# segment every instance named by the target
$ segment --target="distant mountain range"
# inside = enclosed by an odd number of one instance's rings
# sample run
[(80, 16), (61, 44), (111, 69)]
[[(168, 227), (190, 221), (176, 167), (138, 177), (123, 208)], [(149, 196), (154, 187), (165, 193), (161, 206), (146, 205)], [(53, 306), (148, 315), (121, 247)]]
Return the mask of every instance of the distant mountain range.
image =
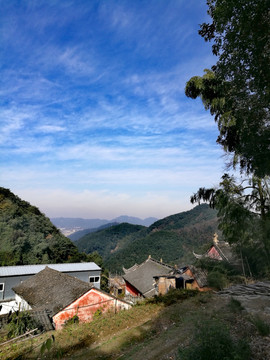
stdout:
[(173, 264), (171, 265), (195, 261), (192, 252), (192, 250), (198, 251), (212, 242), (213, 235), (217, 230), (217, 220), (216, 211), (212, 209), (205, 203), (188, 211), (173, 215), (157, 221), (148, 227), (140, 225), (134, 225), (127, 223), (123, 223), (115, 225), (89, 233), (78, 239), (75, 243), (79, 250), (83, 252), (90, 253), (97, 251), (103, 258), (106, 266), (112, 271), (122, 271), (122, 266), (127, 267), (143, 261), (150, 255), (158, 260), (162, 258), (166, 262)]
[[(0, 187), (0, 266), (30, 264), (90, 261), (102, 261), (97, 252), (103, 257), (105, 266), (112, 272), (121, 271), (123, 266), (127, 268), (143, 261), (150, 255), (158, 260), (162, 259), (166, 263), (182, 265), (194, 261), (192, 251), (199, 252), (209, 246), (218, 227), (216, 212), (205, 204), (193, 208), (192, 210), (169, 216), (163, 219), (156, 221), (149, 226), (128, 223), (121, 221), (137, 222), (142, 219), (128, 217), (128, 216), (116, 218), (117, 222), (112, 223), (106, 220), (80, 219), (67, 219), (71, 222), (65, 222), (65, 218), (60, 218), (59, 226), (85, 226), (89, 228), (89, 224), (93, 226), (91, 232), (86, 234), (72, 242), (61, 233), (39, 209), (13, 194), (10, 190)], [(143, 220), (149, 225), (153, 218)]]
[[(122, 215), (111, 220), (99, 219), (95, 219), (73, 218), (59, 217), (55, 218), (51, 218), (52, 223), (61, 230), (62, 233), (71, 238), (71, 234), (80, 231), (87, 229), (88, 232), (92, 232), (91, 228), (92, 229), (97, 229), (104, 225), (112, 223), (127, 223), (135, 225), (149, 226), (159, 219), (152, 217), (145, 218), (147, 219), (142, 219), (125, 215)], [(79, 237), (76, 236), (76, 239), (72, 239), (75, 240)]]
[(117, 221), (112, 223), (108, 223), (97, 228), (83, 229), (85, 230), (76, 231), (67, 236), (70, 240), (74, 241), (74, 242), (86, 235), (93, 232), (97, 232), (97, 231), (105, 229), (112, 226), (118, 225)]

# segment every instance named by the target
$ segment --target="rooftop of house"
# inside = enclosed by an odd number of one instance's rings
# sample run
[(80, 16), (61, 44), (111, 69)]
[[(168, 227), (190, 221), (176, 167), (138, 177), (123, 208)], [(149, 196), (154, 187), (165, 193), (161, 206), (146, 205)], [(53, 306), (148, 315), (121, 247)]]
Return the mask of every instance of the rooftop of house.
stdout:
[(228, 262), (231, 263), (237, 262), (236, 256), (234, 254), (232, 250), (232, 248), (228, 242), (218, 240), (218, 238), (217, 234), (214, 234), (213, 240), (213, 244), (212, 245), (205, 254), (197, 254), (193, 251), (194, 256), (198, 259), (208, 258), (214, 258), (211, 253), (211, 249), (215, 249), (220, 258), (219, 259), (219, 260), (223, 260)]
[(102, 269), (93, 262), (86, 262), (84, 263), (73, 263), (51, 264), (28, 265), (10, 266), (6, 266), (0, 267), (0, 277), (14, 276), (23, 275), (31, 275), (36, 274), (46, 268), (46, 265), (52, 269), (62, 272), (66, 272), (89, 271), (99, 271)]
[(125, 274), (131, 271), (136, 270), (139, 266), (136, 262), (133, 266), (127, 269), (123, 267), (123, 270)]
[(231, 246), (227, 242), (223, 241), (218, 241), (218, 242), (213, 244), (213, 245), (223, 259), (229, 262), (231, 262), (234, 258), (234, 254), (233, 254)]
[(141, 264), (134, 267), (134, 266), (129, 269), (125, 269), (125, 273), (123, 278), (140, 292), (143, 296), (147, 297), (151, 297), (154, 293), (155, 289), (154, 288), (155, 283), (154, 276), (163, 275), (169, 274), (173, 269), (173, 267), (165, 264), (150, 257), (146, 261)]
[(186, 268), (188, 269), (189, 268), (192, 274), (192, 276), (197, 282), (200, 287), (201, 288), (207, 286), (207, 272), (192, 265), (190, 265)]
[(74, 301), (91, 289), (93, 287), (88, 283), (71, 276), (45, 266), (43, 270), (13, 288), (14, 292), (22, 298), (34, 309), (47, 309), (53, 315), (72, 303)]

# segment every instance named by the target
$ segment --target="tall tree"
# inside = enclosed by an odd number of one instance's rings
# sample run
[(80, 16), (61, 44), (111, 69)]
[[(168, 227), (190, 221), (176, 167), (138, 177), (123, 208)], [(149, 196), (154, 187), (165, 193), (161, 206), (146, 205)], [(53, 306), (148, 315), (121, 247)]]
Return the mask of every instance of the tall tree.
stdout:
[(202, 76), (194, 76), (187, 82), (185, 91), (187, 96), (193, 98), (201, 97), (205, 107), (214, 117), (218, 125), (219, 133), (217, 141), (223, 148), (227, 154), (232, 155), (229, 166), (235, 167), (239, 164), (244, 180), (240, 183), (225, 173), (218, 187), (210, 189), (200, 188), (191, 198), (192, 202), (205, 201), (218, 210), (219, 225), (227, 241), (244, 246), (256, 267), (259, 263), (265, 267), (259, 271), (265, 274), (270, 272), (270, 197), (269, 187), (270, 163), (270, 0), (207, 0), (208, 12), (211, 18), (211, 23), (203, 23), (200, 27), (199, 34), (207, 41), (212, 42), (212, 53), (217, 56), (216, 64)]
[(265, 274), (270, 272), (270, 178), (263, 179), (255, 177), (245, 179), (239, 184), (234, 177), (224, 174), (218, 187), (209, 189), (201, 188), (191, 196), (191, 203), (209, 202), (211, 208), (218, 209), (219, 228), (222, 232), (226, 240), (231, 244), (236, 244), (237, 250), (244, 252), (250, 263), (253, 263), (252, 269), (258, 274)]
[(202, 23), (199, 33), (207, 41), (213, 42), (212, 51), (218, 58), (217, 63), (202, 77), (192, 77), (186, 87), (186, 95), (193, 98), (200, 96), (206, 107), (215, 116), (220, 132), (217, 142), (222, 145), (225, 151), (233, 155), (232, 165), (239, 164), (242, 171), (254, 173), (258, 176), (263, 177), (270, 174), (270, 30), (270, 0), (208, 0), (208, 13), (211, 17), (212, 23)]

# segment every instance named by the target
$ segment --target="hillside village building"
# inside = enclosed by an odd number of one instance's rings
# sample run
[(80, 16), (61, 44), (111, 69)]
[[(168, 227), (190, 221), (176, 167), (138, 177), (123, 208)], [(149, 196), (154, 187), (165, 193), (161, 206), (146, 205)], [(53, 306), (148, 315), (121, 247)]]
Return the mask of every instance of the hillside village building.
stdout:
[(103, 313), (111, 310), (115, 312), (125, 309), (129, 309), (131, 306), (130, 304), (94, 287), (88, 282), (82, 281), (76, 278), (52, 269), (46, 266), (45, 269), (13, 288), (15, 295), (15, 300), (21, 310), (47, 310), (56, 330), (61, 328), (67, 320), (77, 315), (80, 322), (87, 322), (91, 321), (96, 311), (99, 310)]
[(164, 275), (168, 275), (174, 268), (161, 262), (154, 259), (149, 256), (147, 260), (140, 265), (136, 264), (128, 269), (123, 268), (124, 272), (123, 278), (126, 284), (126, 295), (130, 295), (136, 297), (143, 297), (148, 298), (153, 296), (157, 294), (156, 283), (153, 276)]
[(157, 293), (163, 295), (167, 293), (171, 289), (189, 289), (193, 290), (206, 291), (210, 290), (207, 284), (207, 273), (203, 270), (196, 267), (192, 265), (188, 265), (179, 269), (175, 269), (167, 275), (154, 276), (156, 283)]
[(238, 265), (239, 261), (234, 254), (231, 247), (228, 242), (218, 240), (218, 236), (215, 232), (213, 239), (213, 243), (210, 248), (209, 248), (205, 254), (200, 255), (193, 252), (193, 254), (196, 258), (197, 259), (203, 259), (208, 258), (214, 260), (220, 261), (224, 261), (233, 265)]
[(196, 289), (200, 291), (207, 291), (210, 289), (207, 285), (207, 273), (203, 270), (190, 265), (179, 268), (168, 265), (154, 259), (150, 257), (140, 265), (136, 264), (128, 269), (123, 268), (125, 273), (123, 276), (126, 286), (126, 295), (137, 297), (143, 297), (148, 298), (160, 294), (164, 295), (171, 289)]

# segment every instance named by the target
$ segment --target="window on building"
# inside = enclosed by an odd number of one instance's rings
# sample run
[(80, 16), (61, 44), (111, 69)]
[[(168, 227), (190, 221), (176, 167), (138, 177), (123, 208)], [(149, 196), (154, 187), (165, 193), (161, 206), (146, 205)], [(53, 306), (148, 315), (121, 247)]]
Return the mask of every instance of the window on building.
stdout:
[(4, 283), (0, 283), (0, 292), (3, 292), (4, 290)]
[(94, 278), (94, 276), (90, 276), (89, 278), (89, 282), (92, 283), (98, 283), (100, 281), (100, 277), (99, 276), (95, 276)]

